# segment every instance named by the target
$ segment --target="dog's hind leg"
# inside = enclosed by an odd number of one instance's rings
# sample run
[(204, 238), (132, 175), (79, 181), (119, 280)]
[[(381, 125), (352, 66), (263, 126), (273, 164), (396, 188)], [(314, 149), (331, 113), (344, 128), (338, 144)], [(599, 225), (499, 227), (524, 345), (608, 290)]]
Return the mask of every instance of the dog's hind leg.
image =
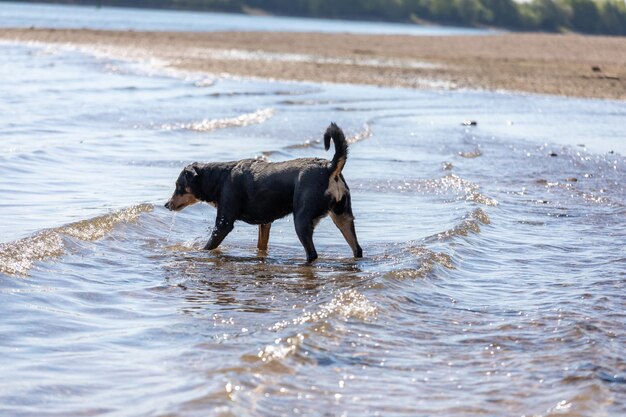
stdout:
[(350, 194), (346, 193), (341, 199), (332, 203), (331, 209), (329, 214), (334, 223), (341, 232), (346, 241), (352, 249), (355, 258), (362, 258), (362, 249), (359, 244), (357, 238), (354, 223), (354, 216), (352, 211)]
[(295, 227), (297, 235), (306, 252), (307, 258), (307, 262), (310, 263), (316, 260), (318, 256), (312, 239), (313, 235), (314, 227), (313, 221), (308, 217), (295, 215), (294, 218)]
[(358, 258), (362, 258), (362, 249), (359, 244), (357, 238), (354, 223), (354, 217), (347, 212), (340, 214), (339, 215), (331, 211), (330, 216), (334, 223), (341, 232), (346, 241), (349, 245), (353, 251), (354, 257)]
[(294, 223), (297, 235), (306, 252), (307, 262), (310, 263), (316, 260), (318, 256), (313, 241), (313, 233), (317, 223), (328, 213), (328, 197), (325, 196), (326, 186), (320, 180), (320, 176), (318, 171), (311, 171), (306, 175), (302, 175), (294, 193), (293, 215), (294, 219)]
[(259, 225), (258, 234), (258, 250), (261, 251), (267, 251), (268, 247), (268, 242), (270, 233), (271, 223), (265, 223), (267, 224), (263, 224)]

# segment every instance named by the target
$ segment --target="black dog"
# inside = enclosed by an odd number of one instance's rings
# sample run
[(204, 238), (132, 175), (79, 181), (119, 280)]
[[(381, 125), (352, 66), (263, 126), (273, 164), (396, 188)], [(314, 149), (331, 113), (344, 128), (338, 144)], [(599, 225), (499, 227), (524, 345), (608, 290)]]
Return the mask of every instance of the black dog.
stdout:
[(355, 257), (362, 257), (362, 250), (358, 243), (355, 230), (349, 189), (341, 172), (347, 160), (348, 145), (341, 129), (332, 122), (324, 134), (325, 149), (329, 150), (331, 137), (335, 144), (335, 154), (332, 161), (318, 158), (302, 158), (289, 161), (273, 163), (252, 159), (231, 162), (202, 164), (194, 163), (184, 168), (177, 180), (174, 194), (164, 206), (170, 210), (178, 211), (199, 201), (207, 202), (217, 207), (217, 215), (214, 229), (204, 249), (209, 250), (216, 249), (233, 228), (235, 220), (241, 220), (247, 223), (259, 225), (258, 250), (266, 251), (271, 223), (293, 212), (296, 232), (306, 252), (308, 263), (318, 258), (312, 238), (315, 225), (329, 213), (351, 248)]

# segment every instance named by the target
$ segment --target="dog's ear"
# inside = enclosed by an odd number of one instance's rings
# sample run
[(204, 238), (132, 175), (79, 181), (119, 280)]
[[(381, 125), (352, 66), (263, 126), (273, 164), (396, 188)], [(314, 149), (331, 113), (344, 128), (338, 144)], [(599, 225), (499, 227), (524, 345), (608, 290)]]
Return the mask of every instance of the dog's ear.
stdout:
[(185, 169), (185, 179), (187, 183), (191, 185), (193, 183), (194, 183), (198, 176), (197, 166), (193, 164), (188, 166)]

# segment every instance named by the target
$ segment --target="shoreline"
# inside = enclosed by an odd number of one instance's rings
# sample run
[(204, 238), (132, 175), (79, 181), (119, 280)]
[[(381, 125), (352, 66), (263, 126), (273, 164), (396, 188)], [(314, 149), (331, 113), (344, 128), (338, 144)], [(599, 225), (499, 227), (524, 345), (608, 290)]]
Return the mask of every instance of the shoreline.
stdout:
[(114, 48), (128, 55), (161, 60), (170, 68), (204, 73), (300, 81), (375, 85), (380, 86), (437, 89), (479, 89), (531, 93), (586, 98), (626, 100), (626, 42), (621, 38), (597, 36), (539, 34), (514, 34), (451, 36), (366, 35), (346, 34), (253, 32), (147, 32), (76, 29), (0, 29), (0, 40), (90, 46), (100, 49)]

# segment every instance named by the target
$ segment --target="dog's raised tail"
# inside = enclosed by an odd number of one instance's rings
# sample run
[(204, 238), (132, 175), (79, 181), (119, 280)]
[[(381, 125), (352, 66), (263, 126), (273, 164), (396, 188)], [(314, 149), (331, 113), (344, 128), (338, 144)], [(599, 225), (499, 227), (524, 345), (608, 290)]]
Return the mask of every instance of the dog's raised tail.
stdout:
[(327, 129), (324, 135), (324, 142), (325, 150), (329, 150), (331, 137), (335, 144), (335, 153), (331, 162), (332, 177), (338, 176), (341, 172), (347, 160), (348, 152), (348, 145), (343, 132), (333, 121)]

